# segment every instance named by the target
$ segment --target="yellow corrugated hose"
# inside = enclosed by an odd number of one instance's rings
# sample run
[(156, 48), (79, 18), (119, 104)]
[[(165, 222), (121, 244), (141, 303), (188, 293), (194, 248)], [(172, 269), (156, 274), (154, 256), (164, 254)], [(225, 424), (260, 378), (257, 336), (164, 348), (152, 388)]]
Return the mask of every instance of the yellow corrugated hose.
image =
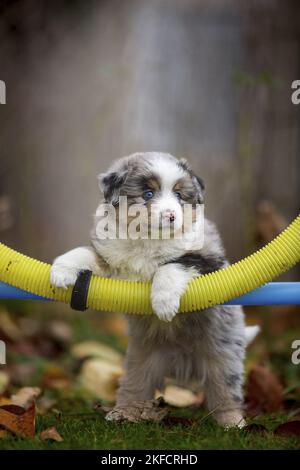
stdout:
[[(191, 281), (181, 299), (180, 312), (187, 312), (199, 310), (231, 300), (265, 284), (292, 267), (300, 260), (300, 214), (280, 235), (260, 250), (240, 261), (228, 267), (215, 272), (198, 277)], [(49, 279), (50, 265), (19, 253), (0, 243), (0, 280), (19, 288), (40, 296), (68, 303), (70, 302), (72, 291), (72, 286), (66, 290), (51, 286)], [(92, 276), (87, 303), (90, 308), (97, 310), (119, 312), (134, 314), (152, 314), (150, 299), (151, 283), (102, 278), (97, 276)]]

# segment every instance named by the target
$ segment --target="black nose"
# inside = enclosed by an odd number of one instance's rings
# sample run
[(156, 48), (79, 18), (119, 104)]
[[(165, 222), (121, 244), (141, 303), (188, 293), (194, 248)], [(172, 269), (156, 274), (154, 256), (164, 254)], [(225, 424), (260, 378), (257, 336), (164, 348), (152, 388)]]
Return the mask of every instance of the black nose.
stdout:
[(174, 222), (175, 218), (175, 215), (174, 214), (170, 214), (170, 221), (173, 222)]

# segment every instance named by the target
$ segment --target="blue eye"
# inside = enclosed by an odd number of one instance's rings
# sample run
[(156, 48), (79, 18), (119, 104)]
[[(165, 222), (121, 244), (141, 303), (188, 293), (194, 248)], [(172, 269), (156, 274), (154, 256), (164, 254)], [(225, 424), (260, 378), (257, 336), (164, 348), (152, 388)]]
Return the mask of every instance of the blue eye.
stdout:
[(175, 192), (176, 197), (180, 200), (181, 198), (181, 193), (179, 192)]
[(153, 199), (154, 193), (154, 192), (150, 190), (148, 190), (143, 193), (143, 198), (147, 201), (151, 199), (152, 197)]

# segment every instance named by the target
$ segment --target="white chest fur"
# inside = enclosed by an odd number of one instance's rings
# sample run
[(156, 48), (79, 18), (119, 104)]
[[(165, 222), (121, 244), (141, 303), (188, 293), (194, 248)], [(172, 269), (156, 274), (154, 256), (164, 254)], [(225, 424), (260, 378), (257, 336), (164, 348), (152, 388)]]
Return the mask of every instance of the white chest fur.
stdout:
[(152, 279), (159, 266), (179, 257), (185, 252), (186, 248), (180, 240), (101, 240), (93, 244), (100, 256), (102, 256), (110, 266), (112, 273), (112, 277), (122, 278), (126, 279), (147, 281)]

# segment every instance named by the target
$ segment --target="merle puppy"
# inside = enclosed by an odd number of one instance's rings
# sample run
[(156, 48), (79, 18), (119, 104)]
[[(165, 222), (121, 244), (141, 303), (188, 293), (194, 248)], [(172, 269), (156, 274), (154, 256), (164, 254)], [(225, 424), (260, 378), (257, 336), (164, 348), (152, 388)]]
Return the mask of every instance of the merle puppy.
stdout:
[[(242, 308), (238, 306), (219, 306), (198, 312), (177, 315), (181, 296), (189, 283), (194, 277), (221, 269), (228, 265), (220, 237), (214, 223), (204, 219), (204, 242), (202, 248), (192, 236), (189, 242), (173, 236), (168, 239), (119, 239), (101, 239), (96, 231), (99, 218), (96, 214), (94, 227), (91, 234), (91, 246), (76, 248), (55, 259), (51, 272), (51, 283), (58, 287), (66, 287), (74, 284), (80, 270), (87, 269), (98, 275), (135, 280), (152, 281), (151, 301), (155, 315), (128, 315), (130, 341), (127, 353), (125, 374), (120, 381), (116, 407), (105, 418), (112, 420), (121, 420), (125, 418), (124, 410), (133, 403), (152, 399), (156, 390), (163, 390), (165, 377), (173, 377), (182, 384), (194, 379), (204, 387), (207, 407), (222, 426), (243, 426), (244, 422), (242, 413), (243, 397), (243, 366), (246, 344), (250, 342), (257, 333), (257, 327), (245, 328)], [(183, 224), (183, 212), (184, 204), (195, 206), (203, 203), (204, 183), (193, 172), (185, 160), (178, 160), (169, 154), (151, 152), (134, 154), (116, 161), (106, 173), (99, 175), (100, 187), (104, 197), (102, 201), (112, 204), (118, 213), (120, 196), (126, 196), (129, 209), (132, 204), (147, 208), (148, 213), (159, 215), (159, 230), (165, 225), (171, 226), (173, 235)], [(198, 221), (194, 218), (187, 231), (194, 229)]]

